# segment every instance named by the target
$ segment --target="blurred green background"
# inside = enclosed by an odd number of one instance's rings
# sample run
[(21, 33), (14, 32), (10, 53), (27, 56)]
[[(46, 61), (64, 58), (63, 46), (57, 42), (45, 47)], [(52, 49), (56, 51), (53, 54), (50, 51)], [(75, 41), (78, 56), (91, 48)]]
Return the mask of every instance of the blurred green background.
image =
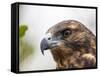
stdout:
[(19, 54), (20, 52), (19, 57), (20, 55), (19, 59), (21, 64), (26, 58), (32, 54), (33, 54), (34, 50), (34, 47), (30, 44), (28, 42), (25, 38), (25, 33), (26, 35), (27, 30), (29, 30), (28, 26), (26, 25), (20, 25), (19, 28)]

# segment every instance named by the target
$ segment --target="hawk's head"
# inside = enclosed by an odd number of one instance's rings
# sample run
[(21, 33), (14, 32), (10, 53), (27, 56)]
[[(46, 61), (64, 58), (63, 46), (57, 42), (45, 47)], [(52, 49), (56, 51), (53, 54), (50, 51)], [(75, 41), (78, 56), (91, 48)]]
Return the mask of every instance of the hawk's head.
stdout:
[(91, 31), (88, 30), (90, 29), (88, 29), (81, 23), (77, 21), (73, 20), (69, 20), (67, 21), (63, 21), (59, 23), (58, 23), (50, 28), (46, 33), (46, 37), (41, 41), (41, 50), (44, 55), (44, 50), (50, 49), (52, 53), (55, 60), (57, 61), (57, 58), (59, 61), (59, 57), (61, 61), (62, 60), (66, 59), (66, 56), (68, 59), (68, 56), (76, 55), (80, 55), (81, 54), (91, 52), (89, 51), (94, 52), (90, 50), (93, 49), (95, 49), (95, 37)]

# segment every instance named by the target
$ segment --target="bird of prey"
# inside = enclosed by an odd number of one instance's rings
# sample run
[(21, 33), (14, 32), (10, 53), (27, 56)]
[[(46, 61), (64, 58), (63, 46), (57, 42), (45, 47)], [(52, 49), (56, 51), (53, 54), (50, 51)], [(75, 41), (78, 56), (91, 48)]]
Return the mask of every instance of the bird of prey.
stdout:
[(49, 49), (52, 55), (54, 60), (56, 63), (56, 69), (65, 69), (82, 68), (91, 68), (96, 67), (96, 38), (95, 36), (85, 25), (78, 21), (74, 20), (66, 20), (61, 22), (60, 22), (56, 24), (50, 28), (48, 30), (46, 33), (46, 37), (42, 39), (40, 46), (42, 54), (44, 54), (44, 50), (48, 50)]

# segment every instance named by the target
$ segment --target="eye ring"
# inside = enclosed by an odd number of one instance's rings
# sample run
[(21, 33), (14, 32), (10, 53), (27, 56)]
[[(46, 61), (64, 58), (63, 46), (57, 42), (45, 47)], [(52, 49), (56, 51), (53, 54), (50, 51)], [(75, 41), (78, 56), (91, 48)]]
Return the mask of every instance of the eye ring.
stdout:
[(65, 30), (64, 30), (63, 34), (65, 37), (70, 35), (71, 34), (71, 30), (67, 29)]

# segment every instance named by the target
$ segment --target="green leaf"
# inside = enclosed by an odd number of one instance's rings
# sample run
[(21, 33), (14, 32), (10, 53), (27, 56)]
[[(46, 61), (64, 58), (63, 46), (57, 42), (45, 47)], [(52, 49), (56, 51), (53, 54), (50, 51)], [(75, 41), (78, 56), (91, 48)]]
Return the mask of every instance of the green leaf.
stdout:
[(22, 25), (20, 26), (19, 27), (19, 37), (22, 38), (25, 34), (28, 28), (27, 25)]

